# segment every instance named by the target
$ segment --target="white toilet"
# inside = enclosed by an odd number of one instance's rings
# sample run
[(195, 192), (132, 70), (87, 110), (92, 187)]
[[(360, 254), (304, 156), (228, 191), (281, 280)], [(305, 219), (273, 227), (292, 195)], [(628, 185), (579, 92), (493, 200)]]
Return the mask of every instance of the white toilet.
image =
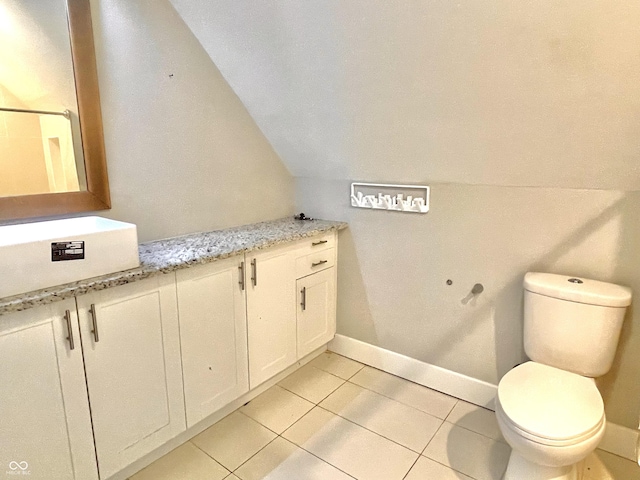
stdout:
[(496, 404), (496, 416), (503, 435), (512, 449), (504, 480), (578, 480), (577, 464), (595, 449), (604, 435), (606, 425), (603, 402), (594, 380), (608, 371), (612, 365), (626, 309), (631, 302), (632, 293), (629, 288), (597, 281), (543, 273), (527, 273), (524, 280), (524, 340), (525, 352), (531, 360), (509, 371), (499, 383)]

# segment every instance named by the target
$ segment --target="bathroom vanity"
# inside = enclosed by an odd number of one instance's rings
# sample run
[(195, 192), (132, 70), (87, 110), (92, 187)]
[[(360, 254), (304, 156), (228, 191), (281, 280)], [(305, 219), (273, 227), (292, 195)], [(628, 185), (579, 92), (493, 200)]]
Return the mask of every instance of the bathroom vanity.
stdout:
[(123, 469), (179, 437), (194, 435), (217, 419), (215, 414), (263, 387), (279, 374), (319, 351), (335, 335), (337, 231), (347, 225), (337, 222), (283, 220), (141, 244), (139, 268), (0, 300), (0, 386), (0, 435), (4, 440), (0, 464), (7, 466), (11, 461), (27, 467), (32, 479), (87, 480), (125, 478)]

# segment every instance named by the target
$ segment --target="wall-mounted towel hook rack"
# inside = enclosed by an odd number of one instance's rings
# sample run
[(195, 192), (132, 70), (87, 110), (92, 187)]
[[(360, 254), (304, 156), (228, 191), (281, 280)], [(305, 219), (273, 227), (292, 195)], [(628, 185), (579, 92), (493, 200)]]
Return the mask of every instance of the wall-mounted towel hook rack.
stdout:
[(405, 185), (362, 183), (351, 183), (351, 205), (355, 207), (418, 213), (427, 213), (429, 210), (429, 201), (430, 187), (421, 185)]

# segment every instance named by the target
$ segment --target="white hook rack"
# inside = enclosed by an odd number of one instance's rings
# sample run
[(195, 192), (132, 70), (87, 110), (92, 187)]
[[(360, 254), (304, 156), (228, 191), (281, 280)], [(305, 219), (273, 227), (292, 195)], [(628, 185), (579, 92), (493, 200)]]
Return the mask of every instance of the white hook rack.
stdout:
[[(355, 207), (419, 213), (427, 213), (429, 210), (429, 201), (430, 187), (419, 185), (400, 185), (384, 184), (362, 183), (351, 183), (351, 205)], [(373, 193), (364, 194), (373, 190)], [(389, 193), (383, 193), (391, 191), (393, 195)]]

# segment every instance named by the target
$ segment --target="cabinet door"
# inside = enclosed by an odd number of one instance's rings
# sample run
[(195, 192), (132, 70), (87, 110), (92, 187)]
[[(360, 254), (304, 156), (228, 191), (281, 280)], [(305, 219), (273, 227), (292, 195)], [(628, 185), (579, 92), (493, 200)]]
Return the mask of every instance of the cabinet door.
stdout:
[(239, 266), (244, 265), (244, 255), (176, 272), (178, 293), (179, 316), (187, 425), (191, 426), (242, 395), (249, 390), (248, 375), (246, 317), (244, 282)]
[(316, 273), (298, 280), (297, 340), (298, 358), (302, 358), (329, 341), (334, 337), (336, 322), (336, 294), (335, 267)]
[[(98, 476), (91, 427), (91, 421), (84, 374), (80, 337), (77, 327), (76, 308), (74, 300), (65, 300), (54, 304), (0, 317), (0, 440), (0, 469), (11, 475), (29, 475), (29, 479), (58, 480), (95, 480)], [(75, 349), (70, 348), (68, 325), (70, 327)], [(65, 317), (65, 311), (70, 313), (69, 323)]]
[(295, 262), (294, 250), (290, 246), (271, 249), (256, 255), (247, 255), (247, 315), (250, 385), (252, 389), (294, 363), (297, 359), (296, 355)]
[(101, 478), (107, 478), (175, 436), (186, 428), (184, 410), (175, 283), (175, 274), (166, 274), (126, 285), (91, 293), (77, 298), (88, 389), (99, 468)]

